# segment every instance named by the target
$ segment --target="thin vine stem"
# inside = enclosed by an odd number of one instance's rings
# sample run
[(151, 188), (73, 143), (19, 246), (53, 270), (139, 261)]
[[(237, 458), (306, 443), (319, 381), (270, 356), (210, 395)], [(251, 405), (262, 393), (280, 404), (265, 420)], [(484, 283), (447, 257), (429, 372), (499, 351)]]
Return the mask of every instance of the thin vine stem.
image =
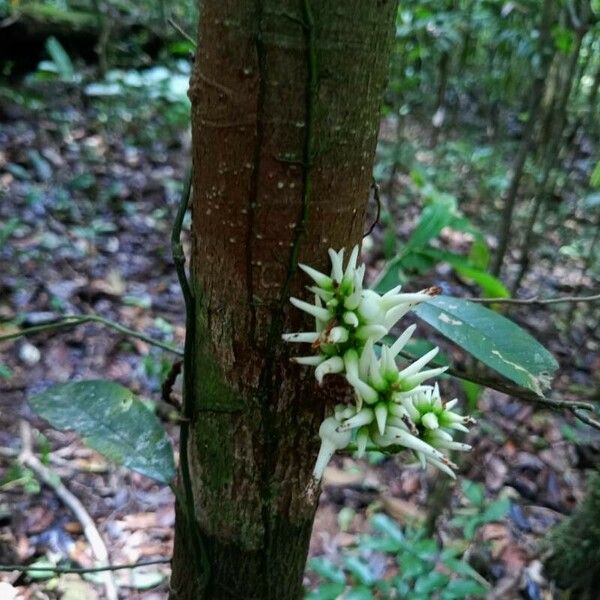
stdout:
[[(548, 398), (539, 395), (534, 392), (513, 384), (499, 380), (489, 378), (451, 367), (450, 366), (445, 373), (453, 377), (480, 385), (489, 389), (493, 389), (523, 401), (538, 404), (554, 410), (559, 410), (564, 409), (569, 411), (578, 419), (586, 424), (600, 430), (600, 422), (593, 418), (588, 413), (595, 414), (595, 405), (589, 402), (577, 400), (573, 401)], [(414, 361), (419, 358), (407, 352), (402, 351), (398, 354), (409, 360)], [(431, 362), (432, 367), (448, 366), (439, 363)]]
[(177, 501), (181, 505), (187, 524), (191, 531), (191, 540), (193, 555), (199, 569), (200, 587), (205, 588), (210, 574), (210, 567), (202, 535), (196, 522), (192, 482), (190, 469), (188, 448), (190, 432), (190, 425), (193, 415), (194, 365), (193, 357), (196, 327), (195, 304), (193, 292), (186, 274), (185, 264), (186, 259), (181, 240), (181, 234), (183, 221), (189, 205), (192, 185), (192, 169), (190, 168), (187, 174), (182, 195), (172, 229), (171, 236), (172, 255), (178, 280), (181, 288), (185, 306), (186, 331), (183, 355), (183, 418), (180, 430), (180, 470), (183, 489), (183, 495), (173, 486)]
[(0, 565), (0, 572), (8, 572), (12, 571), (21, 572), (51, 572), (57, 574), (80, 574), (93, 573), (131, 569), (135, 569), (141, 567), (162, 564), (171, 564), (171, 559), (164, 558), (146, 561), (139, 563), (108, 565), (100, 567), (83, 568), (67, 567), (39, 566), (33, 565), (29, 566), (25, 565)]
[(463, 298), (473, 303), (500, 304), (533, 305), (548, 305), (560, 303), (576, 303), (595, 302), (600, 301), (600, 294), (585, 296), (569, 296), (543, 299), (536, 296), (527, 299), (511, 298)]
[(129, 337), (135, 338), (172, 353), (183, 356), (183, 352), (181, 349), (156, 339), (124, 326), (117, 322), (100, 316), (95, 314), (87, 314), (85, 315), (65, 315), (60, 317), (54, 322), (36, 326), (28, 327), (17, 332), (0, 336), (0, 343), (43, 332), (69, 328), (92, 322), (102, 325), (117, 331)]

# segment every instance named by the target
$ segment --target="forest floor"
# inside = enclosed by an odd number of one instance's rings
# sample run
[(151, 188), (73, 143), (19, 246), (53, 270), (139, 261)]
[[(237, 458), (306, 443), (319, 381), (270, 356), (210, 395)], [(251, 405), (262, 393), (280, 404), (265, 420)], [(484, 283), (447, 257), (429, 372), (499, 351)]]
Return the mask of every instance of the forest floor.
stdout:
[[(184, 309), (167, 242), (189, 157), (189, 137), (169, 106), (134, 117), (137, 107), (93, 102), (75, 86), (53, 84), (27, 101), (0, 102), (0, 335), (22, 326), (49, 322), (59, 314), (93, 312), (181, 347), (184, 337)], [(489, 584), (489, 598), (556, 598), (541, 568), (540, 542), (547, 530), (571, 511), (584, 493), (586, 476), (600, 447), (599, 436), (569, 416), (540, 409), (488, 390), (478, 400), (479, 423), (467, 437), (474, 450), (462, 458), (458, 483), (443, 481), (439, 473), (426, 473), (395, 459), (363, 461), (338, 456), (327, 471), (311, 544), (311, 556), (325, 556), (338, 565), (371, 529), (370, 516), (383, 511), (403, 527), (421, 528), (433, 519), (437, 524), (432, 537), (442, 544), (461, 543), (470, 562)], [(78, 379), (106, 378), (118, 381), (143, 397), (160, 403), (161, 383), (176, 357), (97, 325), (91, 324), (51, 334), (39, 334), (0, 346), (0, 564), (29, 564), (42, 558), (56, 561), (68, 559), (85, 568), (94, 563), (81, 526), (50, 486), (42, 485), (17, 461), (25, 421), (33, 428), (36, 453), (82, 502), (99, 529), (114, 564), (168, 558), (172, 553), (174, 514), (171, 490), (142, 476), (111, 465), (72, 434), (54, 431), (31, 412), (26, 399), (52, 383)], [(553, 388), (566, 399), (600, 387), (600, 334), (590, 308), (582, 306), (570, 322), (566, 308), (518, 307), (507, 312), (554, 352), (561, 366)], [(31, 575), (5, 571), (0, 578), (15, 585), (23, 598), (101, 598), (104, 591), (97, 578), (71, 575), (36, 580)], [(169, 565), (115, 573), (123, 599), (164, 599), (168, 587)], [(561, 273), (559, 264), (552, 275), (533, 269), (526, 284), (550, 296), (568, 289), (569, 272)], [(441, 267), (428, 276), (429, 285), (443, 284), (458, 296), (476, 294)], [(373, 275), (381, 266), (382, 225), (374, 229), (365, 258)], [(377, 578), (384, 578), (390, 567), (378, 552), (366, 550), (360, 555)], [(478, 508), (469, 503), (465, 481), (483, 484), (484, 498)], [(419, 211), (416, 207), (393, 226), (404, 240)], [(448, 379), (441, 384), (446, 394), (464, 398), (464, 390)], [(506, 511), (477, 520), (497, 500), (505, 500)], [(457, 515), (473, 516), (470, 532), (451, 518)], [(450, 248), (465, 241), (443, 231), (442, 242)], [(461, 353), (441, 342), (447, 355), (460, 362)], [(307, 586), (314, 586), (319, 577), (313, 572), (306, 576)], [(177, 427), (167, 425), (176, 443)], [(461, 206), (462, 210), (476, 212), (477, 207)]]

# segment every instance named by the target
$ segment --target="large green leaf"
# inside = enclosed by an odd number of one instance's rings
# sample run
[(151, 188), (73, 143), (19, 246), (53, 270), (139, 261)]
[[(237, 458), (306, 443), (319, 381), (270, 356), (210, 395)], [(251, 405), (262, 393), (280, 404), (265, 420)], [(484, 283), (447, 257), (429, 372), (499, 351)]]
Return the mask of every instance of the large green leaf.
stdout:
[(81, 435), (86, 443), (110, 460), (163, 483), (168, 483), (174, 478), (175, 472), (172, 446), (159, 420), (126, 388), (113, 382), (101, 380), (92, 380), (54, 385), (44, 392), (31, 398), (30, 403), (33, 410), (57, 429), (74, 431)]
[(473, 266), (468, 258), (449, 252), (432, 248), (424, 248), (421, 253), (438, 262), (446, 262), (450, 264), (459, 275), (472, 280), (481, 287), (483, 292), (486, 297), (510, 297), (509, 291), (499, 279), (484, 271)]
[(404, 248), (403, 254), (425, 247), (429, 242), (439, 234), (442, 229), (450, 224), (454, 217), (454, 205), (450, 202), (439, 201), (431, 204), (425, 207), (422, 212), (419, 220)]
[[(419, 261), (418, 251), (426, 247), (428, 243), (438, 235), (442, 229), (450, 224), (455, 217), (455, 199), (439, 194), (432, 198), (431, 203), (424, 208), (417, 224), (401, 253), (387, 264), (374, 286), (379, 292), (384, 292), (399, 284), (400, 268), (410, 268), (417, 271), (426, 270), (432, 266), (431, 261), (423, 258), (414, 265), (411, 261)], [(425, 265), (421, 264), (426, 261)]]
[(550, 382), (552, 373), (559, 367), (554, 357), (530, 335), (510, 320), (478, 304), (461, 299), (443, 296), (438, 296), (417, 306), (414, 310), (418, 316), (475, 357), (510, 380), (541, 395)]

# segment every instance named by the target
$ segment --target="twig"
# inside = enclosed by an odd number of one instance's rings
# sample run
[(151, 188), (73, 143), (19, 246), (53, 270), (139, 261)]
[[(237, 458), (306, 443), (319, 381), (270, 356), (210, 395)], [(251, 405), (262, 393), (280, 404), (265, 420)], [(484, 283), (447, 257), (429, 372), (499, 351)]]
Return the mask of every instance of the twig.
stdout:
[(377, 207), (375, 219), (371, 225), (368, 230), (363, 236), (364, 238), (371, 234), (375, 227), (378, 223), (380, 219), (381, 211), (381, 203), (379, 191), (380, 191), (379, 186), (373, 178), (371, 186), (373, 190), (373, 196)]
[(600, 301), (600, 294), (588, 296), (569, 296), (554, 298), (540, 299), (536, 296), (527, 299), (509, 298), (463, 298), (466, 300), (476, 303), (498, 303), (524, 305), (547, 305), (561, 303), (568, 303), (591, 302)]
[(600, 422), (597, 420), (591, 417), (586, 413), (581, 410), (570, 408), (571, 412), (580, 420), (588, 425), (597, 429), (600, 429)]
[(139, 563), (109, 565), (100, 567), (86, 568), (56, 567), (49, 566), (5, 565), (0, 565), (0, 572), (5, 572), (14, 571), (21, 572), (40, 571), (44, 572), (48, 571), (57, 574), (81, 574), (92, 573), (130, 569), (135, 569), (141, 567), (160, 564), (167, 564), (171, 563), (171, 559), (156, 559)]
[(189, 42), (196, 48), (196, 41), (177, 23), (172, 17), (168, 17), (167, 21), (185, 40)]
[[(81, 502), (63, 484), (59, 476), (47, 467), (33, 454), (31, 428), (25, 420), (20, 420), (20, 430), (22, 441), (22, 449), (18, 459), (23, 464), (29, 468), (42, 482), (52, 489), (58, 498), (67, 506), (82, 525), (84, 534), (97, 561), (103, 566), (108, 565), (109, 559), (107, 548), (93, 520)], [(107, 600), (118, 600), (118, 587), (112, 574), (107, 573), (104, 582)]]
[[(600, 423), (582, 411), (595, 412), (595, 408), (592, 403), (584, 401), (575, 401), (552, 399), (537, 395), (535, 392), (523, 388), (503, 381), (482, 376), (451, 367), (445, 371), (448, 375), (493, 389), (523, 401), (545, 406), (551, 409), (556, 410), (564, 409), (569, 411), (577, 418), (583, 422), (595, 428), (600, 430)], [(402, 351), (400, 355), (412, 361), (418, 358), (410, 353)], [(446, 366), (432, 361), (431, 366), (435, 367)]]
[(183, 356), (183, 351), (176, 347), (160, 341), (128, 328), (114, 321), (105, 318), (98, 315), (89, 314), (87, 315), (67, 315), (63, 316), (51, 323), (26, 328), (14, 333), (0, 336), (0, 342), (9, 341), (21, 337), (41, 332), (72, 327), (91, 322), (100, 324), (115, 330), (129, 337), (139, 339), (149, 344), (178, 355)]

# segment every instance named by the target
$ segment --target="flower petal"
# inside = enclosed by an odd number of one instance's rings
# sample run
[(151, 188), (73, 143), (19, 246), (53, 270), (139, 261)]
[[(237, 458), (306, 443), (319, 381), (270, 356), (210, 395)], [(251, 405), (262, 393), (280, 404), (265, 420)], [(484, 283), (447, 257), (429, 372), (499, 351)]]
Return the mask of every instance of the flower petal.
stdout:
[(298, 266), (310, 277), (314, 280), (317, 285), (328, 290), (332, 288), (333, 283), (330, 277), (311, 267), (305, 264), (299, 263)]
[(298, 332), (294, 333), (287, 333), (282, 335), (283, 341), (294, 343), (314, 343), (319, 337), (319, 332)]
[(329, 311), (325, 308), (314, 305), (294, 297), (290, 297), (290, 301), (293, 305), (307, 313), (322, 321), (328, 321), (331, 317)]
[(315, 376), (319, 384), (321, 385), (325, 375), (335, 373), (341, 373), (344, 369), (344, 362), (341, 357), (337, 356), (332, 356), (317, 366), (315, 370)]

